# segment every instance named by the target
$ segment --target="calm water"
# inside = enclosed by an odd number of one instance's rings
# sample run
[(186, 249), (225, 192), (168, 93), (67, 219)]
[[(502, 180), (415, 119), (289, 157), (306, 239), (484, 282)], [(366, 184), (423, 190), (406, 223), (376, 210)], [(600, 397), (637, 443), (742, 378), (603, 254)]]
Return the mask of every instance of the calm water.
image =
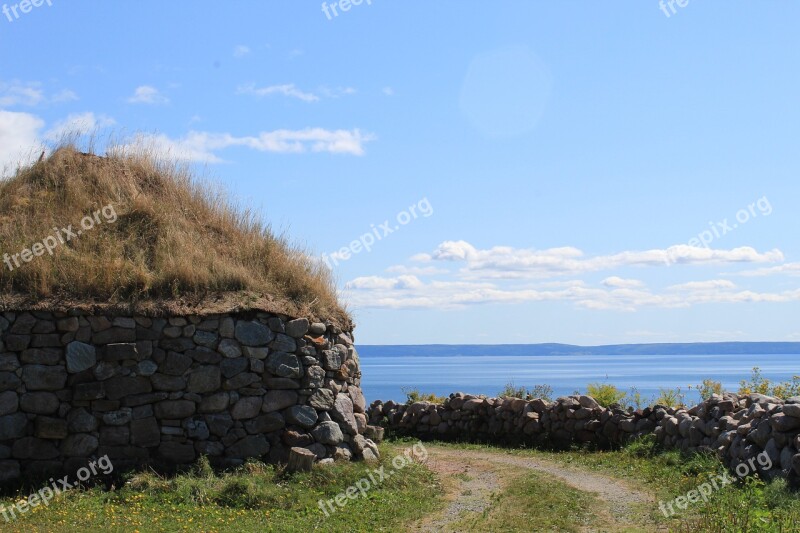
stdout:
[(740, 380), (749, 379), (753, 366), (760, 367), (763, 375), (772, 380), (787, 381), (800, 372), (800, 355), (679, 355), (657, 356), (626, 355), (510, 356), (361, 356), (363, 377), (362, 386), (368, 402), (378, 399), (405, 400), (404, 388), (414, 388), (443, 395), (458, 391), (476, 394), (496, 395), (511, 380), (518, 386), (531, 387), (536, 384), (547, 384), (552, 387), (556, 396), (570, 394), (577, 390), (585, 391), (587, 384), (593, 382), (607, 382), (626, 390), (635, 386), (646, 398), (658, 396), (659, 388), (679, 388), (686, 393), (687, 402), (696, 399), (697, 395), (688, 389), (688, 385), (696, 385), (706, 378), (721, 382), (726, 390), (737, 390)]

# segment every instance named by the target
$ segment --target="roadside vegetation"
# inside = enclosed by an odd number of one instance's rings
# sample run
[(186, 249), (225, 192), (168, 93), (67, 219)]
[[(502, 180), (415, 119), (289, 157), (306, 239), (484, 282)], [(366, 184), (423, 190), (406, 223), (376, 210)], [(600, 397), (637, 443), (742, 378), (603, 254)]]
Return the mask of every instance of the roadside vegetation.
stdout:
[[(341, 463), (316, 468), (310, 473), (288, 475), (275, 467), (257, 462), (250, 462), (232, 472), (216, 473), (202, 459), (190, 473), (165, 478), (149, 471), (124, 477), (112, 491), (100, 487), (70, 490), (54, 499), (49, 506), (39, 506), (10, 522), (0, 519), (2, 532), (37, 533), (70, 533), (75, 531), (136, 532), (238, 532), (375, 531), (403, 531), (403, 525), (418, 518), (436, 506), (440, 486), (432, 473), (421, 464), (413, 463), (403, 469), (402, 474), (389, 477), (369, 490), (366, 496), (348, 500), (344, 507), (326, 518), (317, 501), (334, 498), (368, 474), (368, 469), (391, 468), (391, 459), (403, 450), (391, 444), (381, 445), (381, 464)], [(24, 492), (14, 498), (1, 498), (0, 505), (7, 506), (29, 494)]]

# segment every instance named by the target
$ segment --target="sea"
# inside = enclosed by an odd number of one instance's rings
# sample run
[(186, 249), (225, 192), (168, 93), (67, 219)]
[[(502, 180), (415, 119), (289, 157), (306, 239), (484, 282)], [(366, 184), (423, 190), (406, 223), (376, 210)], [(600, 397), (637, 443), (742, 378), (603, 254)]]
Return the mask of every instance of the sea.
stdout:
[(800, 354), (628, 355), (493, 355), (489, 353), (482, 355), (376, 355), (372, 349), (369, 354), (361, 353), (362, 388), (368, 402), (383, 400), (406, 401), (406, 391), (413, 389), (442, 396), (457, 392), (495, 396), (508, 384), (529, 388), (539, 384), (550, 385), (554, 397), (585, 392), (588, 383), (610, 383), (632, 395), (634, 387), (646, 401), (658, 397), (661, 389), (680, 389), (687, 404), (695, 404), (699, 396), (696, 386), (705, 379), (721, 382), (724, 390), (737, 391), (741, 380), (749, 380), (753, 367), (759, 367), (762, 376), (774, 381), (788, 381), (800, 373)]

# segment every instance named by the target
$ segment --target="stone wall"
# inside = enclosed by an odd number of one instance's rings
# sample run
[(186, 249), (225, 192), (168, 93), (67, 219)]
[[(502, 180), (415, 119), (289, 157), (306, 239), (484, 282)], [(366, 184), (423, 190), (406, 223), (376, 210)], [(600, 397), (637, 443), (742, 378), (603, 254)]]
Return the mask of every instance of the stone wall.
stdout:
[(0, 483), (45, 475), (72, 474), (89, 460), (108, 455), (116, 470), (147, 464), (163, 469), (191, 463), (204, 454), (217, 466), (234, 466), (253, 456), (273, 462), (285, 462), (291, 446), (310, 448), (320, 460), (370, 458), (378, 453), (374, 443), (363, 436), (366, 425), (365, 400), (361, 391), (359, 361), (351, 334), (330, 323), (311, 323), (306, 319), (263, 313), (155, 318), (140, 316), (104, 316), (73, 313), (7, 312), (0, 314)]
[(620, 445), (636, 437), (651, 434), (666, 447), (688, 451), (711, 450), (732, 469), (766, 451), (773, 466), (769, 469), (759, 468), (766, 478), (782, 476), (796, 483), (800, 480), (800, 397), (782, 400), (758, 394), (739, 396), (730, 393), (715, 395), (690, 409), (659, 406), (636, 411), (601, 407), (593, 398), (586, 396), (572, 396), (560, 398), (555, 401), (489, 398), (455, 393), (443, 405), (421, 402), (408, 405), (376, 401), (368, 409), (369, 421), (399, 434), (431, 439), (493, 442), (507, 444), (549, 445), (564, 447), (573, 444), (588, 444), (601, 447)]

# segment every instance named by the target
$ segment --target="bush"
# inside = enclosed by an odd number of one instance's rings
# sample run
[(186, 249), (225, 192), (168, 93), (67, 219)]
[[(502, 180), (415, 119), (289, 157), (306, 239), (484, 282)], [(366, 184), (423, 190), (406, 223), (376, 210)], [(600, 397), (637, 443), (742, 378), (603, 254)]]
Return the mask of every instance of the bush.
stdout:
[(794, 396), (800, 395), (800, 376), (796, 375), (788, 382), (777, 383), (773, 384), (769, 379), (763, 377), (759, 367), (753, 367), (749, 381), (741, 380), (738, 392), (741, 395), (756, 393), (784, 399)]
[(438, 404), (443, 404), (447, 399), (446, 397), (438, 396), (433, 393), (423, 393), (417, 388), (411, 389), (403, 388), (402, 391), (407, 397), (406, 404), (410, 405), (417, 402), (428, 402)]
[(677, 407), (685, 405), (685, 396), (679, 387), (675, 389), (669, 389), (661, 388), (659, 397), (654, 402), (658, 405), (662, 405), (668, 407)]
[(613, 404), (619, 404), (627, 395), (627, 393), (620, 390), (615, 386), (611, 384), (601, 383), (592, 383), (587, 386), (587, 395), (593, 397), (602, 407), (608, 407)]
[(528, 391), (529, 396), (534, 399), (538, 398), (548, 402), (552, 402), (554, 393), (552, 387), (548, 385), (544, 384), (538, 384)]
[[(710, 398), (712, 394), (723, 394), (722, 385), (720, 382), (714, 381), (710, 379), (704, 379), (701, 384), (696, 385), (696, 388), (700, 395), (703, 401)], [(693, 387), (689, 386), (690, 390)]]
[(505, 385), (504, 389), (498, 393), (498, 397), (503, 398), (520, 398), (525, 399), (528, 394), (524, 386), (516, 387), (513, 380)]

